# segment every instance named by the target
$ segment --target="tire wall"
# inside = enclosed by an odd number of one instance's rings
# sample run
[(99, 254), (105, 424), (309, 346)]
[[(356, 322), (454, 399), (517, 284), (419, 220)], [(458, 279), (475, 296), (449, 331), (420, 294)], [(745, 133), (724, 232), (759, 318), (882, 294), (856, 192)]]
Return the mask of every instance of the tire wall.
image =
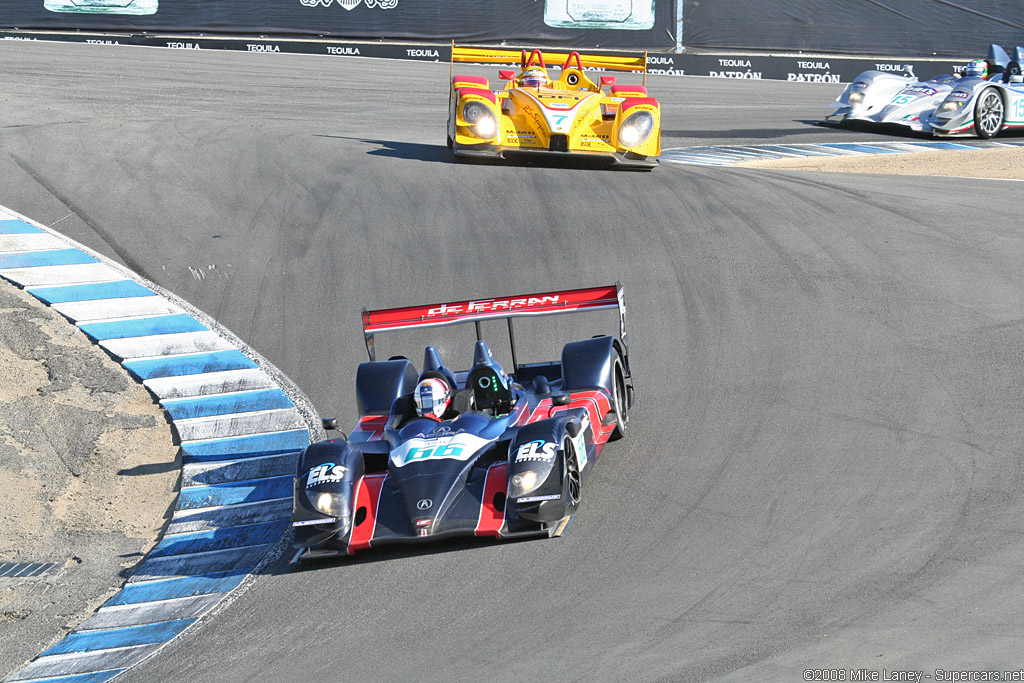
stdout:
[(928, 57), (984, 57), (989, 43), (1000, 43), (1009, 51), (1015, 45), (1024, 44), (1024, 18), (1020, 3), (1002, 0), (746, 0), (742, 3), (731, 0), (684, 0), (683, 44), (691, 48), (796, 51), (823, 54), (853, 54)]

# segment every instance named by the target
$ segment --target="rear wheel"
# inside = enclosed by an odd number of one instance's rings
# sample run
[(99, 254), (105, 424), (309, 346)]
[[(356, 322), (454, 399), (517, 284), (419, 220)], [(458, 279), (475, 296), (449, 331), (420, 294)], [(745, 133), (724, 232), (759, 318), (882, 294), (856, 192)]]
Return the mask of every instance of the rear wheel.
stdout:
[(629, 400), (622, 360), (620, 355), (616, 352), (612, 372), (612, 411), (615, 417), (615, 427), (609, 440), (618, 440), (624, 436), (628, 428), (629, 410)]
[(1004, 121), (1004, 105), (1003, 100), (996, 88), (987, 88), (979, 97), (975, 106), (975, 127), (978, 137), (985, 139), (991, 138), (1000, 132)]

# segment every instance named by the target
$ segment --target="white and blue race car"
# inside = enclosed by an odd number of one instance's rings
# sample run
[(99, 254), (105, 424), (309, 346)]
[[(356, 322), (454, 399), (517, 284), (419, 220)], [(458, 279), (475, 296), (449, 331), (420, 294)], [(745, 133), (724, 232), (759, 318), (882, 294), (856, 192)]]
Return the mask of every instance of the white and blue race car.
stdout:
[(933, 133), (940, 136), (965, 136), (973, 134), (986, 139), (994, 136), (1007, 129), (1024, 126), (1024, 76), (1021, 65), (1024, 61), (1024, 48), (1017, 46), (1014, 50), (1014, 57), (1005, 64), (1004, 68), (983, 78), (961, 78), (932, 113), (928, 122)]
[[(908, 65), (902, 75), (879, 71), (866, 71), (857, 76), (836, 101), (838, 107), (834, 113), (826, 117), (825, 122), (851, 125), (890, 126), (916, 132), (931, 132), (942, 135), (969, 134), (974, 128), (976, 98), (981, 96), (983, 91), (993, 91), (984, 96), (984, 115), (978, 119), (983, 121), (976, 131), (980, 137), (991, 137), (1006, 125), (1013, 125), (1020, 116), (1007, 121), (1005, 113), (1014, 106), (1012, 95), (1000, 92), (996, 103), (993, 88), (1008, 87), (1011, 71), (1020, 72), (1019, 60), (1011, 60), (1003, 48), (994, 44), (989, 47), (987, 59), (973, 62), (959, 74), (942, 74), (925, 81), (919, 81)], [(971, 70), (977, 64), (981, 69)]]

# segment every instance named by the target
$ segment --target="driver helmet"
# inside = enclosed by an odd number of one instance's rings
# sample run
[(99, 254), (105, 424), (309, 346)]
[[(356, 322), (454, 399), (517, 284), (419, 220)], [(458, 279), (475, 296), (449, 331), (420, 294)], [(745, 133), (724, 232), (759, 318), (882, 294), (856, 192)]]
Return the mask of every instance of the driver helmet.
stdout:
[(538, 88), (544, 86), (548, 81), (547, 76), (543, 69), (534, 67), (526, 70), (521, 77), (520, 82), (523, 87), (534, 87)]
[(440, 420), (448, 409), (452, 399), (452, 389), (445, 380), (437, 377), (430, 377), (421, 380), (417, 385), (414, 392), (414, 398), (417, 414), (421, 417), (425, 417)]
[(985, 60), (977, 59), (968, 63), (964, 71), (964, 76), (985, 78), (988, 74), (988, 64)]

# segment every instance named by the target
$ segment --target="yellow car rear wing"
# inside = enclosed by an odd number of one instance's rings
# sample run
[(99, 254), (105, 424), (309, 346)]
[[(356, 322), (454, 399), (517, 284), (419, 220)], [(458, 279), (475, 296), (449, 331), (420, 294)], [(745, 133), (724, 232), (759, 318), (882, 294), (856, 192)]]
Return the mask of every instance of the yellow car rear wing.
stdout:
[[(456, 62), (482, 64), (513, 64), (525, 67), (529, 51), (510, 49), (474, 47), (459, 47), (452, 44), (452, 71)], [(642, 72), (646, 81), (647, 51), (641, 55), (579, 55), (582, 68), (617, 71)], [(545, 64), (553, 66), (560, 66), (566, 63), (572, 53), (568, 52), (536, 51), (541, 54)]]

